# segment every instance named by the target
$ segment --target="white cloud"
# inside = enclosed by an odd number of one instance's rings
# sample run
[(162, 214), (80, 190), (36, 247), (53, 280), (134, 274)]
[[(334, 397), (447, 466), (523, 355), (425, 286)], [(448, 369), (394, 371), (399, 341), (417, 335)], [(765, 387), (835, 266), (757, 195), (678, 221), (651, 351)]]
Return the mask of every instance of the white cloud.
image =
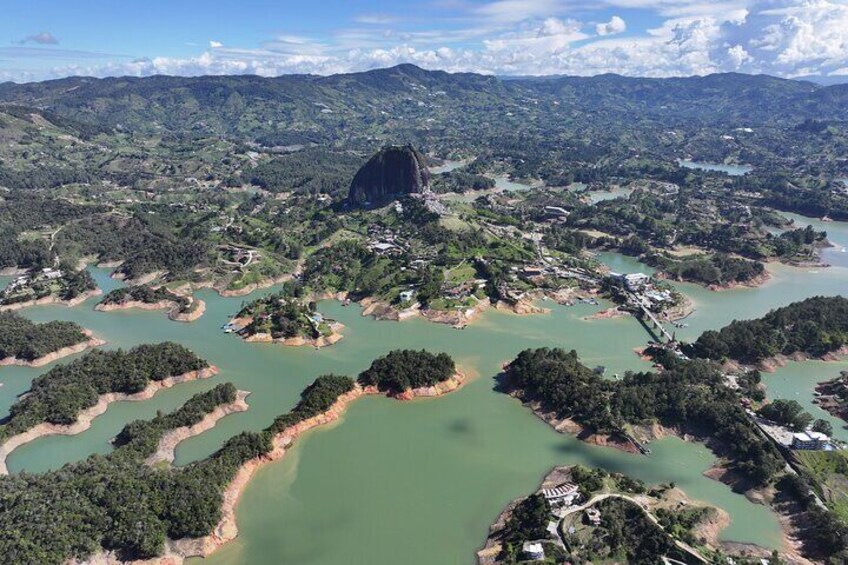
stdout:
[(373, 13), (375, 14), (363, 14), (356, 17), (355, 22), (368, 25), (387, 25), (395, 23), (400, 19), (390, 14)]
[(605, 36), (619, 34), (627, 30), (626, 22), (619, 16), (615, 15), (608, 22), (602, 23), (598, 23), (596, 26), (596, 34), (600, 36)]
[(17, 42), (20, 44), (32, 43), (42, 45), (55, 45), (59, 43), (58, 39), (50, 32), (44, 31), (40, 33), (29, 35)]
[(500, 0), (480, 6), (474, 10), (474, 14), (498, 23), (508, 23), (519, 22), (535, 18), (542, 18), (559, 13), (563, 8), (562, 3), (555, 0)]
[[(360, 28), (336, 30), (320, 37), (280, 35), (251, 48), (224, 47), (220, 41), (210, 41), (208, 50), (189, 58), (151, 57), (129, 61), (115, 58), (106, 63), (80, 58), (67, 66), (68, 59), (56, 59), (58, 67), (35, 78), (48, 78), (70, 74), (113, 75), (179, 74), (184, 75), (249, 73), (269, 76), (290, 73), (328, 74), (363, 70), (409, 62), (427, 68), (501, 74), (572, 74), (587, 75), (610, 72), (643, 76), (672, 76), (734, 71), (791, 76), (806, 74), (842, 74), (848, 66), (848, 5), (845, 0), (747, 0), (724, 0), (711, 4), (698, 0), (606, 0), (609, 5), (653, 10), (665, 16), (656, 28), (617, 37), (629, 27), (619, 15), (599, 23), (579, 21), (564, 14), (565, 3), (555, 0), (500, 0), (481, 5), (462, 4), (472, 23), (464, 27), (395, 29), (376, 30), (367, 23)], [(45, 57), (54, 48), (16, 47), (36, 51), (18, 56), (25, 58)], [(31, 74), (0, 72), (2, 78), (32, 78)], [(380, 18), (370, 19), (376, 26)]]

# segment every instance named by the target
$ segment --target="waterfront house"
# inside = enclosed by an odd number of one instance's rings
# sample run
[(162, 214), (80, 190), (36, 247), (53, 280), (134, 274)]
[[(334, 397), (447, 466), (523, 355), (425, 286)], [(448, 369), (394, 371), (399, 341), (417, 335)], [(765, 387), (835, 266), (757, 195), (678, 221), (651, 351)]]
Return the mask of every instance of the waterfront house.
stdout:
[(545, 554), (544, 549), (541, 543), (537, 542), (524, 542), (522, 548), (522, 552), (525, 557), (530, 560), (545, 560)]
[(822, 450), (830, 448), (830, 439), (827, 435), (820, 432), (810, 431), (806, 431), (806, 432), (794, 433), (792, 437), (791, 449), (802, 450)]
[(552, 505), (561, 505), (570, 506), (579, 495), (578, 490), (578, 486), (571, 483), (565, 483), (550, 489), (542, 489), (541, 493), (548, 502)]

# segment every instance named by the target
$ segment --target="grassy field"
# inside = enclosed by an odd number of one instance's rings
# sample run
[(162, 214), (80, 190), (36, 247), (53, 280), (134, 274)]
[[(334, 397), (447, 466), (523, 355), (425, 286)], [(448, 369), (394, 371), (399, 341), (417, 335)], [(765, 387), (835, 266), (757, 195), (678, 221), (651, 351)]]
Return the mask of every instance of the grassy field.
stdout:
[(838, 515), (844, 520), (848, 520), (848, 455), (843, 451), (824, 452), (820, 451), (804, 451), (795, 453), (795, 457), (815, 479), (819, 487), (820, 493), (826, 504)]

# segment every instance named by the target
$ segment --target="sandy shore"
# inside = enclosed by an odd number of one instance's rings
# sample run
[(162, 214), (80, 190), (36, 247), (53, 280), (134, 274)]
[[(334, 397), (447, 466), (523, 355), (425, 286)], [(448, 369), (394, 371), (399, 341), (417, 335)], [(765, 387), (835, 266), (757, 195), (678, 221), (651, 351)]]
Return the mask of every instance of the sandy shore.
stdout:
[[(558, 418), (554, 412), (544, 412), (538, 402), (526, 402), (522, 401), (524, 405), (531, 409), (536, 416), (548, 424), (560, 433), (572, 435), (584, 442), (589, 444), (613, 448), (630, 453), (639, 454), (638, 448), (629, 440), (615, 436), (603, 434), (598, 434), (592, 433), (583, 426), (571, 419), (565, 418)], [(521, 400), (515, 393), (511, 395)]]
[(518, 315), (525, 315), (548, 314), (552, 311), (548, 308), (535, 305), (535, 298), (525, 299), (516, 301), (513, 305), (506, 302), (500, 301), (496, 304), (496, 308), (500, 310), (506, 310)]
[(583, 318), (585, 320), (593, 320), (612, 319), (630, 316), (633, 314), (622, 309), (618, 306), (613, 306), (590, 315)]
[(14, 267), (7, 267), (0, 269), (0, 276), (20, 276), (25, 274), (29, 271), (26, 269)]
[[(338, 421), (352, 402), (364, 396), (382, 394), (373, 387), (362, 387), (357, 384), (353, 390), (339, 397), (335, 404), (327, 411), (302, 422), (281, 432), (274, 437), (272, 451), (265, 456), (251, 460), (243, 465), (223, 494), (222, 519), (209, 536), (195, 539), (167, 540), (164, 555), (153, 559), (132, 562), (133, 565), (180, 565), (189, 557), (207, 557), (221, 546), (237, 537), (238, 531), (235, 512), (240, 497), (256, 470), (271, 462), (280, 460), (298, 437), (309, 430)], [(398, 398), (434, 397), (454, 391), (461, 387), (465, 381), (464, 373), (458, 372), (450, 379), (433, 387), (412, 390)], [(101, 552), (84, 561), (71, 561), (69, 565), (118, 565), (125, 564), (112, 552)]]
[(0, 311), (16, 311), (27, 307), (39, 305), (50, 305), (55, 304), (60, 305), (64, 305), (68, 307), (74, 307), (80, 305), (88, 299), (92, 297), (101, 295), (103, 290), (97, 289), (86, 291), (75, 298), (70, 300), (62, 300), (54, 295), (47, 296), (43, 298), (35, 300), (5, 305), (0, 306)]
[(276, 278), (268, 278), (255, 283), (249, 284), (239, 289), (221, 289), (215, 288), (219, 295), (223, 297), (236, 297), (245, 296), (259, 290), (267, 288), (293, 279), (291, 274), (287, 274)]
[(122, 281), (129, 286), (137, 286), (149, 284), (165, 273), (165, 271), (154, 271), (140, 276), (133, 279), (128, 278), (123, 273), (113, 272), (111, 278)]
[[(774, 504), (775, 487), (769, 487), (762, 489), (752, 489), (744, 490), (745, 497), (752, 503), (766, 505), (776, 514), (780, 525), (781, 539), (780, 558), (794, 565), (813, 565), (813, 562), (803, 556), (803, 542), (797, 527), (793, 522), (793, 515), (783, 511), (778, 505)], [(707, 477), (729, 486), (736, 491), (741, 490), (740, 485), (743, 481), (731, 471), (721, 464), (717, 464), (702, 474)], [(749, 555), (767, 558), (771, 555), (771, 550), (752, 544), (746, 544), (734, 542), (722, 542), (722, 547), (726, 550), (731, 550), (737, 552), (747, 551)]]
[[(317, 348), (323, 348), (334, 344), (341, 340), (343, 336), (340, 332), (345, 326), (339, 322), (333, 322), (329, 324), (331, 332), (329, 335), (316, 338), (308, 338), (299, 336), (290, 338), (273, 338), (271, 334), (267, 333), (257, 333), (243, 337), (244, 341), (259, 343), (278, 343), (286, 346), (297, 347), (307, 346)], [(251, 323), (252, 318), (236, 318), (231, 322), (236, 324), (240, 327), (245, 327)]]
[(205, 313), (206, 305), (204, 301), (200, 299), (192, 297), (191, 310), (187, 312), (180, 312), (176, 310), (171, 310), (168, 314), (169, 320), (186, 323), (192, 322), (200, 318)]
[(763, 274), (746, 281), (735, 281), (718, 285), (716, 284), (708, 285), (707, 288), (712, 291), (717, 291), (732, 290), (738, 288), (757, 288), (761, 286), (771, 279), (771, 274), (767, 269)]
[(175, 302), (171, 300), (163, 300), (156, 302), (150, 303), (139, 301), (131, 300), (119, 303), (97, 304), (94, 309), (101, 312), (108, 312), (132, 309), (137, 309), (150, 311), (159, 310), (168, 310), (167, 316), (171, 320), (181, 322), (190, 322), (199, 319), (205, 311), (205, 303), (199, 299), (191, 299), (197, 304), (192, 311), (183, 313), (179, 312), (179, 305)]
[[(789, 356), (780, 354), (760, 361), (753, 366), (763, 372), (773, 373), (779, 368), (786, 366), (789, 361), (803, 362), (809, 360), (816, 360), (829, 362), (840, 361), (846, 356), (848, 356), (848, 346), (844, 346), (839, 349), (819, 357), (814, 357), (801, 352), (797, 352)], [(740, 371), (747, 366), (736, 361), (728, 360), (721, 366), (725, 372)]]
[(40, 367), (65, 357), (83, 352), (87, 349), (104, 345), (107, 342), (96, 337), (88, 330), (83, 330), (83, 332), (89, 339), (74, 345), (61, 348), (56, 351), (30, 361), (18, 359), (13, 357), (0, 360), (0, 366), (8, 366), (13, 365), (17, 366)]
[(219, 372), (216, 366), (211, 366), (204, 369), (166, 378), (160, 381), (151, 381), (144, 390), (134, 394), (118, 393), (108, 393), (100, 396), (97, 403), (79, 413), (75, 423), (68, 425), (60, 425), (48, 423), (41, 423), (26, 431), (7, 439), (0, 447), (0, 475), (8, 475), (6, 461), (8, 457), (16, 448), (42, 437), (53, 435), (76, 435), (88, 429), (96, 417), (104, 413), (111, 403), (121, 401), (140, 401), (150, 399), (160, 390), (169, 388), (180, 383), (211, 377)]
[(234, 402), (216, 407), (213, 411), (209, 413), (199, 422), (191, 426), (185, 426), (166, 432), (161, 438), (156, 452), (145, 461), (146, 465), (172, 464), (175, 458), (175, 450), (178, 444), (187, 439), (198, 435), (214, 427), (219, 420), (231, 414), (248, 410), (246, 399), (250, 393), (246, 391), (239, 390)]

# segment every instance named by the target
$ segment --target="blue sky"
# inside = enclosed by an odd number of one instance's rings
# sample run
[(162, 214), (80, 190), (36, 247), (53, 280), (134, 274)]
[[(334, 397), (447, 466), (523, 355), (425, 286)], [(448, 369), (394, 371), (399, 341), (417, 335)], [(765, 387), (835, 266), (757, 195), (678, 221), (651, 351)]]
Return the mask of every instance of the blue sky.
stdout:
[(323, 74), (362, 70), (408, 62), (428, 68), (501, 74), (596, 74), (605, 72), (649, 76), (687, 75), (726, 71), (761, 72), (784, 76), (848, 74), (848, 0), (463, 0), (395, 1), (187, 0), (2, 0), (0, 26), (0, 80), (28, 81), (72, 75), (241, 74), (277, 75), (294, 72)]

